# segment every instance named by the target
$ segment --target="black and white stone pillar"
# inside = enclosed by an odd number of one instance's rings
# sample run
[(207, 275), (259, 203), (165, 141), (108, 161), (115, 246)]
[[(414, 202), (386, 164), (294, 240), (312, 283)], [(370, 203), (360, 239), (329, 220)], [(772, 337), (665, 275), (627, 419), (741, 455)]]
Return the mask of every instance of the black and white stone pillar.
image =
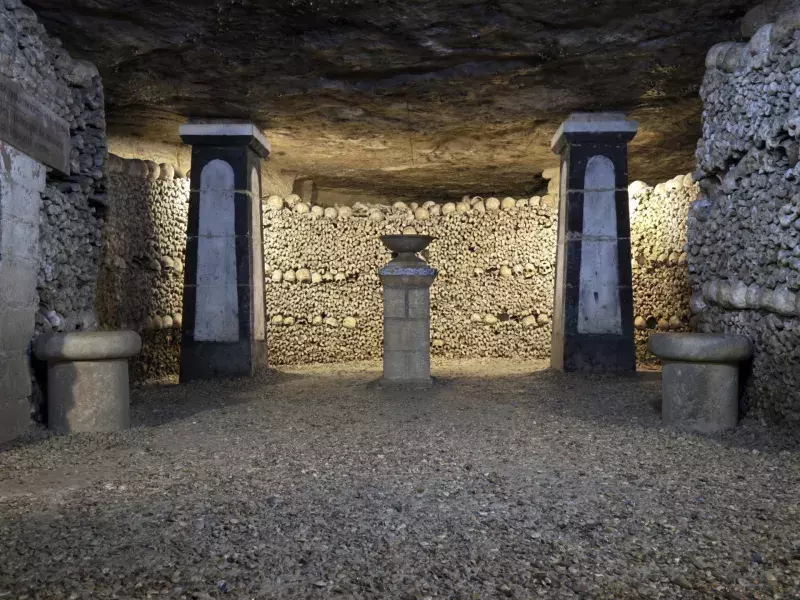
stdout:
[(269, 144), (257, 127), (249, 123), (215, 123), (181, 125), (180, 136), (185, 143), (192, 145), (191, 185), (183, 301), (183, 315), (180, 378), (181, 382), (202, 379), (249, 376), (267, 365), (267, 357), (263, 246), (260, 191), (261, 159), (269, 155)]
[(561, 156), (560, 197), (551, 365), (558, 370), (602, 373), (635, 371), (629, 210), (628, 199), (627, 144), (636, 134), (638, 125), (620, 113), (574, 113), (559, 128), (552, 141), (553, 151)]

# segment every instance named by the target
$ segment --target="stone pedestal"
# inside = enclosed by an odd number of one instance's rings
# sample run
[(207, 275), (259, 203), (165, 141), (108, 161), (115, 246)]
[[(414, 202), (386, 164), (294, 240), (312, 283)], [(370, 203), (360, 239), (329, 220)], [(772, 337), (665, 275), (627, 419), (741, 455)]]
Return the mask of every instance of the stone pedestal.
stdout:
[(183, 300), (183, 313), (180, 381), (185, 382), (189, 380), (250, 376), (267, 365), (266, 321), (264, 287), (264, 263), (260, 191), (261, 161), (269, 152), (268, 142), (254, 125), (239, 123), (214, 123), (181, 125), (180, 134), (184, 142), (192, 145), (191, 184)]
[(111, 432), (129, 428), (129, 389), (128, 358), (141, 351), (141, 337), (133, 331), (100, 331), (42, 335), (37, 338), (35, 347), (36, 357), (47, 362), (47, 419), (49, 428), (60, 433), (94, 432)]
[(714, 433), (735, 427), (738, 421), (740, 363), (752, 355), (752, 343), (748, 337), (735, 335), (691, 333), (671, 333), (667, 334), (652, 334), (648, 341), (649, 350), (662, 360), (662, 420), (664, 424), (685, 431), (703, 433)]
[(382, 236), (383, 243), (398, 255), (378, 272), (384, 289), (384, 348), (382, 385), (394, 385), (428, 387), (433, 383), (430, 374), (430, 302), (429, 289), (438, 272), (415, 254), (424, 250), (433, 238), (426, 236), (398, 236)]
[(635, 371), (629, 211), (628, 202), (627, 144), (636, 134), (637, 124), (616, 113), (573, 113), (553, 137), (552, 150), (561, 156), (559, 220), (551, 363), (556, 370), (600, 373)]

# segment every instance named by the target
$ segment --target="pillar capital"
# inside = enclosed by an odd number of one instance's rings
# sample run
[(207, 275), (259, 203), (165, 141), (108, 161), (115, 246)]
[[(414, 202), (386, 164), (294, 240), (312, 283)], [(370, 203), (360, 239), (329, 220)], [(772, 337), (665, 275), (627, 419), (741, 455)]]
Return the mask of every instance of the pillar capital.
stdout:
[(586, 142), (611, 142), (626, 143), (634, 137), (638, 130), (638, 122), (626, 119), (624, 113), (612, 112), (575, 112), (570, 115), (568, 119), (561, 124), (552, 139), (551, 148), (557, 154), (561, 154), (567, 144)]
[(261, 158), (266, 158), (270, 152), (270, 144), (261, 131), (252, 123), (230, 122), (218, 122), (214, 123), (191, 123), (180, 126), (179, 134), (184, 143), (194, 146), (247, 146)]

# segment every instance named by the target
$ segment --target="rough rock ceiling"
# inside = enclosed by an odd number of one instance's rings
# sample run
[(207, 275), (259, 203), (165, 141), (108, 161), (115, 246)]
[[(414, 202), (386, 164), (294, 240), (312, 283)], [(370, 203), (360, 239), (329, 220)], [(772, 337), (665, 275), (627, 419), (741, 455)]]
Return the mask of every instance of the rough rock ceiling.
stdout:
[(486, 1), (462, 0), (34, 0), (27, 2), (72, 53), (98, 63), (106, 85), (108, 124), (112, 134), (139, 135), (162, 141), (177, 141), (176, 128), (187, 116), (252, 118), (268, 132), (277, 163), (326, 187), (372, 190), (385, 194), (437, 197), (473, 192), (526, 193), (536, 189), (535, 175), (557, 162), (548, 147), (552, 133), (571, 110), (616, 109), (628, 111), (642, 126), (631, 152), (631, 176), (654, 182), (692, 168), (701, 111), (696, 95), (703, 76), (705, 51), (714, 43), (737, 37), (740, 18), (752, 3), (741, 0), (598, 0)]

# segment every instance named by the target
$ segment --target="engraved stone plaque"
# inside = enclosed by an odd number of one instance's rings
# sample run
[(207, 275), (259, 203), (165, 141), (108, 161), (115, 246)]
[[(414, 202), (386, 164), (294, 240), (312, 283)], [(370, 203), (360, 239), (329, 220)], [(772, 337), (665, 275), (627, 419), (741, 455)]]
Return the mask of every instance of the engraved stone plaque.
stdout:
[(68, 123), (23, 90), (20, 86), (4, 76), (0, 76), (0, 139), (42, 163), (67, 174), (69, 174), (70, 134)]

